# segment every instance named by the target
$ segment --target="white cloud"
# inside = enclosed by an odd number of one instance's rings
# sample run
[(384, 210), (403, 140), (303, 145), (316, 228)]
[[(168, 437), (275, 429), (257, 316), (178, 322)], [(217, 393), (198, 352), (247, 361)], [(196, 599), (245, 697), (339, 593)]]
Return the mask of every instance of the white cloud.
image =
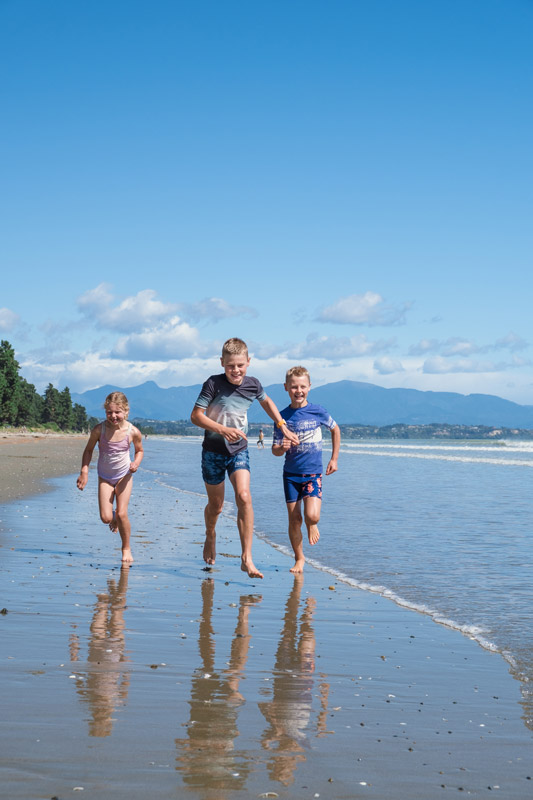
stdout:
[(501, 372), (517, 366), (513, 363), (500, 362), (496, 363), (489, 361), (479, 361), (465, 358), (454, 360), (449, 360), (440, 356), (435, 356), (425, 361), (423, 365), (423, 371), (426, 373), (436, 374), (459, 373), (490, 373)]
[(509, 332), (507, 335), (497, 340), (494, 346), (496, 348), (502, 348), (514, 351), (527, 348), (530, 345), (527, 341), (513, 332)]
[(110, 291), (111, 287), (107, 284), (103, 283), (93, 289), (88, 291), (79, 297), (77, 303), (79, 309), (86, 318), (108, 329), (125, 333), (138, 332), (167, 318), (174, 313), (177, 308), (176, 304), (164, 303), (156, 298), (156, 292), (150, 288), (140, 291), (135, 295), (127, 297), (114, 306), (115, 299)]
[(405, 324), (405, 315), (411, 304), (405, 302), (400, 308), (385, 304), (381, 295), (369, 291), (361, 295), (354, 294), (340, 299), (335, 303), (321, 310), (317, 318), (320, 322), (330, 322), (338, 324), (347, 324), (377, 326), (388, 326)]
[(158, 360), (183, 358), (205, 354), (208, 349), (200, 340), (197, 330), (176, 316), (150, 330), (146, 330), (120, 338), (113, 349), (111, 355), (116, 358), (126, 358), (142, 360)]
[(213, 297), (211, 298), (206, 298), (195, 304), (190, 305), (180, 304), (180, 313), (185, 317), (194, 321), (206, 320), (212, 322), (217, 322), (221, 320), (236, 317), (256, 318), (258, 314), (253, 308), (246, 306), (233, 306), (222, 298)]
[(401, 362), (395, 359), (392, 359), (388, 357), (382, 357), (375, 360), (374, 363), (374, 367), (380, 375), (387, 375), (405, 371)]
[(420, 355), (425, 355), (431, 352), (438, 352), (440, 348), (441, 344), (438, 340), (434, 339), (422, 339), (415, 345), (410, 346), (408, 353), (413, 356)]
[(18, 314), (5, 307), (0, 308), (0, 332), (5, 333), (11, 332), (20, 322), (20, 318)]
[(372, 355), (388, 350), (395, 345), (395, 339), (371, 341), (363, 334), (351, 337), (319, 336), (315, 334), (310, 334), (304, 343), (292, 346), (288, 350), (288, 356), (296, 359), (311, 358), (321, 358), (333, 360)]

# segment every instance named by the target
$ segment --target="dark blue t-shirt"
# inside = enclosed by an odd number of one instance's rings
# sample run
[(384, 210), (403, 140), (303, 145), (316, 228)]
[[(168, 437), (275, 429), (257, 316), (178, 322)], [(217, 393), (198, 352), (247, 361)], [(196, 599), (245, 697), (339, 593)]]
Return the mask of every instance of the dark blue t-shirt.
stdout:
[[(297, 434), (299, 439), (299, 444), (290, 448), (285, 454), (284, 473), (297, 475), (322, 473), (323, 469), (322, 460), (322, 425), (331, 430), (337, 425), (325, 408), (319, 405), (308, 403), (305, 407), (295, 409), (289, 406), (280, 412), (282, 417), (287, 423), (288, 429)], [(274, 427), (273, 445), (281, 444), (284, 436), (280, 428)]]

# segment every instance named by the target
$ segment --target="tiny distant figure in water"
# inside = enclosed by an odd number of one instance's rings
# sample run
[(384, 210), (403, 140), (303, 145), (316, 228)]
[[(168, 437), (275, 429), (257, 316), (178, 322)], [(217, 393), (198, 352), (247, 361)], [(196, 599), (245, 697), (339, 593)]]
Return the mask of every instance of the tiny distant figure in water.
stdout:
[[(106, 420), (96, 425), (92, 431), (82, 456), (82, 464), (80, 474), (77, 480), (77, 487), (82, 491), (87, 483), (90, 463), (97, 441), (99, 446), (98, 469), (98, 498), (100, 517), (103, 523), (107, 524), (112, 532), (119, 532), (122, 542), (122, 562), (133, 562), (130, 544), (131, 527), (128, 515), (128, 506), (131, 494), (133, 473), (136, 472), (143, 458), (142, 436), (139, 430), (128, 421), (129, 406), (126, 396), (121, 392), (113, 392), (107, 396), (104, 404)], [(134, 460), (130, 461), (130, 447), (133, 442), (134, 449)]]
[(205, 430), (202, 452), (202, 474), (207, 494), (208, 502), (204, 512), (206, 535), (203, 552), (203, 559), (209, 567), (215, 564), (216, 554), (216, 524), (224, 503), (226, 471), (234, 490), (237, 512), (237, 522), (241, 543), (241, 569), (252, 578), (263, 578), (263, 574), (255, 567), (252, 558), (252, 548), (254, 515), (250, 490), (250, 472), (247, 436), (247, 409), (256, 398), (267, 414), (284, 432), (285, 436), (297, 443), (297, 437), (289, 431), (275, 404), (266, 394), (259, 380), (246, 374), (250, 363), (247, 346), (243, 339), (231, 338), (223, 344), (221, 363), (224, 373), (211, 376), (203, 385), (191, 414), (191, 422)]
[(264, 436), (263, 429), (261, 428), (258, 435), (258, 437), (257, 446), (259, 450), (260, 448), (264, 449), (265, 445), (264, 444)]
[(286, 422), (289, 430), (297, 434), (300, 443), (295, 446), (278, 428), (274, 430), (272, 451), (275, 456), (285, 455), (283, 478), (285, 498), (287, 505), (289, 529), (289, 536), (295, 557), (295, 565), (289, 570), (293, 573), (303, 573), (305, 560), (303, 548), (301, 504), (303, 500), (304, 517), (310, 545), (315, 545), (320, 537), (318, 526), (320, 517), (322, 494), (322, 436), (321, 425), (326, 427), (331, 431), (332, 454), (326, 469), (326, 476), (336, 472), (341, 439), (339, 427), (323, 407), (308, 402), (307, 397), (311, 386), (309, 374), (305, 367), (297, 366), (287, 370), (284, 387), (288, 393), (291, 401), (290, 405), (281, 411), (281, 415)]

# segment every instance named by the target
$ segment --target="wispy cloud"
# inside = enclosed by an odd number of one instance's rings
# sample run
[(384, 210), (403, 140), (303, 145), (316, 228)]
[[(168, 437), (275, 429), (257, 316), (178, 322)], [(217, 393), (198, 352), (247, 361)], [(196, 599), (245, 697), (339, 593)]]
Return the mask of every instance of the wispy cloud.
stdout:
[(179, 310), (183, 317), (195, 322), (205, 321), (210, 322), (217, 322), (226, 319), (238, 317), (255, 318), (259, 315), (256, 310), (248, 306), (234, 306), (221, 298), (213, 297), (211, 298), (206, 298), (194, 304), (180, 304)]
[(527, 341), (512, 332), (492, 343), (480, 345), (473, 341), (462, 337), (451, 337), (446, 340), (440, 341), (436, 339), (424, 339), (409, 348), (409, 355), (426, 355), (430, 353), (438, 354), (445, 358), (464, 357), (492, 352), (499, 350), (507, 350), (513, 352), (527, 348), (529, 345)]
[(0, 309), (0, 332), (4, 333), (8, 333), (15, 329), (20, 322), (20, 316), (8, 308), (4, 307)]
[(386, 351), (393, 347), (397, 341), (393, 338), (383, 340), (371, 341), (363, 334), (351, 337), (319, 336), (311, 333), (304, 342), (288, 348), (289, 357), (301, 359), (306, 358), (320, 358), (338, 361), (339, 359), (373, 355), (377, 353)]
[(402, 363), (398, 360), (387, 357), (381, 357), (374, 361), (374, 369), (381, 375), (388, 375), (405, 371)]
[(407, 302), (398, 307), (386, 304), (382, 296), (376, 293), (368, 291), (364, 294), (354, 294), (340, 299), (335, 303), (322, 309), (317, 316), (318, 321), (330, 323), (375, 326), (392, 326), (405, 324), (405, 316), (412, 304)]

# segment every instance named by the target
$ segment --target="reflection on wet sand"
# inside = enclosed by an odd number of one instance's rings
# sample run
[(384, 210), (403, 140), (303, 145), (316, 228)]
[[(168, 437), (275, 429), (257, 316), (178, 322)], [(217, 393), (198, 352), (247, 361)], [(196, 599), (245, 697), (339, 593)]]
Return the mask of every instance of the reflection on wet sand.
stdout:
[[(107, 593), (98, 594), (90, 628), (86, 672), (76, 671), (76, 687), (81, 700), (89, 706), (91, 716), (89, 720), (89, 736), (104, 737), (111, 735), (113, 722), (113, 713), (117, 707), (126, 703), (129, 685), (129, 670), (121, 666), (129, 659), (125, 656), (124, 613), (130, 565), (122, 565), (118, 586), (114, 578), (107, 578)], [(78, 662), (80, 658), (80, 644), (78, 634), (72, 633), (70, 639), (70, 662)]]
[(249, 613), (253, 606), (261, 601), (261, 596), (248, 594), (240, 597), (237, 621), (227, 668), (219, 673), (215, 672), (215, 641), (212, 623), (212, 615), (215, 584), (210, 578), (202, 582), (202, 613), (199, 629), (199, 646), (201, 665), (192, 676), (189, 722), (187, 724), (187, 738), (176, 738), (177, 754), (177, 768), (182, 774), (185, 785), (213, 789), (239, 789), (244, 787), (250, 770), (250, 764), (245, 751), (235, 750), (235, 741), (239, 734), (237, 723), (239, 712), (245, 700), (239, 689), (248, 657), (250, 638), (248, 624)]
[(329, 684), (324, 680), (319, 684), (320, 698), (320, 707), (315, 724), (311, 726), (315, 664), (315, 638), (312, 622), (316, 601), (308, 596), (303, 603), (299, 620), (300, 598), (304, 577), (297, 575), (287, 601), (282, 632), (277, 650), (272, 690), (272, 700), (258, 705), (269, 725), (262, 735), (262, 744), (271, 754), (267, 764), (270, 777), (286, 786), (292, 784), (298, 764), (306, 760), (305, 750), (309, 748), (308, 731), (312, 729), (317, 737), (327, 733), (326, 724)]

